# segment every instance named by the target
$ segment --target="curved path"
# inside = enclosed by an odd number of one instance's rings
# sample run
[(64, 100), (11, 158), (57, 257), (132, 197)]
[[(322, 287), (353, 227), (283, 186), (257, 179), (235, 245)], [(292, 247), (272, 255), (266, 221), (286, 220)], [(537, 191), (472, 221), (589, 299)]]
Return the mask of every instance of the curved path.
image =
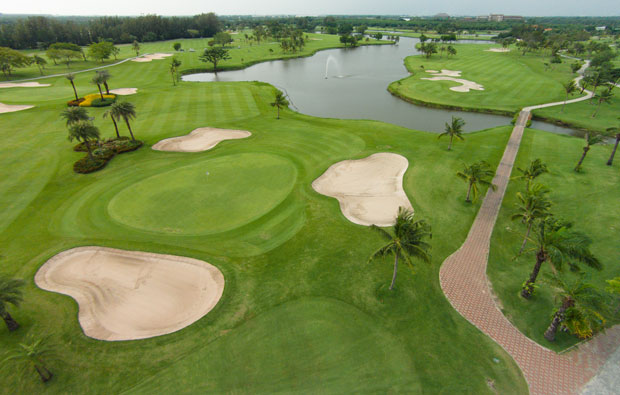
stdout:
[[(520, 144), (524, 129), (533, 109), (549, 106), (544, 105), (525, 108), (520, 114), (499, 165), (493, 182), (497, 187), (497, 191), (489, 190), (475, 219), (466, 240), (459, 250), (454, 253), (444, 261), (440, 270), (440, 284), (445, 295), (455, 309), (469, 321), (494, 340), (510, 354), (521, 368), (532, 394), (577, 394), (598, 371), (620, 343), (620, 325), (610, 329), (604, 333), (568, 352), (560, 354), (545, 348), (528, 338), (512, 325), (499, 309), (495, 301), (486, 272), (491, 237)], [(571, 102), (586, 100), (592, 95), (589, 91), (587, 95)], [(562, 101), (552, 105), (562, 105)]]

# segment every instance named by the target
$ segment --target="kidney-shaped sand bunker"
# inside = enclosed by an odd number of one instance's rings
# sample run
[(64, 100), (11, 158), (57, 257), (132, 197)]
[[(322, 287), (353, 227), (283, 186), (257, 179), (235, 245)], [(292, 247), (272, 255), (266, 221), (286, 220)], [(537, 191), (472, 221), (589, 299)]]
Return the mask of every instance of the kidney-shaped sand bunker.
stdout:
[(79, 322), (87, 336), (97, 339), (111, 341), (143, 339), (175, 332), (195, 322), (212, 310), (222, 296), (225, 281), (221, 272), (214, 266), (200, 260), (184, 257), (98, 247), (79, 247), (62, 252), (51, 258), (40, 268), (35, 277), (35, 282), (40, 288), (68, 295), (74, 298), (79, 306)]

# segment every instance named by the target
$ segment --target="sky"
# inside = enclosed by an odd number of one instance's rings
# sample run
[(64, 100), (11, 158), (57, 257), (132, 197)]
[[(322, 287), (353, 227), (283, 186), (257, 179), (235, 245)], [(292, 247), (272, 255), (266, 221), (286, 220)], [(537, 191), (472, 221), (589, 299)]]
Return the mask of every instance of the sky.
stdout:
[(148, 14), (171, 15), (192, 15), (204, 12), (214, 12), (220, 15), (310, 15), (341, 14), (404, 15), (423, 16), (444, 13), (457, 16), (464, 15), (485, 15), (491, 13), (530, 16), (620, 16), (620, 0), (614, 0), (460, 0), (303, 0), (178, 0), (174, 1), (166, 0), (38, 0), (16, 1), (3, 0), (0, 6), (0, 13), (9, 14), (93, 15), (135, 15)]

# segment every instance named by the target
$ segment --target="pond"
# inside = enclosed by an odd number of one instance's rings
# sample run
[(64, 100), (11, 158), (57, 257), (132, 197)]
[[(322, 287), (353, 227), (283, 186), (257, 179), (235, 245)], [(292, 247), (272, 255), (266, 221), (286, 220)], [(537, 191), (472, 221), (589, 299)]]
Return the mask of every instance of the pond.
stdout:
[[(420, 53), (414, 48), (419, 39), (402, 37), (397, 45), (375, 45), (346, 49), (333, 49), (321, 51), (310, 57), (264, 62), (241, 70), (212, 73), (202, 73), (183, 76), (183, 81), (261, 81), (269, 83), (284, 91), (288, 96), (292, 108), (304, 114), (325, 118), (364, 119), (383, 121), (413, 129), (434, 132), (443, 132), (445, 123), (453, 116), (463, 118), (466, 122), (465, 131), (473, 131), (510, 124), (511, 118), (504, 116), (431, 108), (411, 104), (390, 94), (387, 90), (389, 83), (409, 76), (404, 64), (404, 57)], [(537, 121), (536, 128), (564, 134), (575, 134), (573, 130)], [(487, 41), (468, 41), (466, 43), (490, 43)]]

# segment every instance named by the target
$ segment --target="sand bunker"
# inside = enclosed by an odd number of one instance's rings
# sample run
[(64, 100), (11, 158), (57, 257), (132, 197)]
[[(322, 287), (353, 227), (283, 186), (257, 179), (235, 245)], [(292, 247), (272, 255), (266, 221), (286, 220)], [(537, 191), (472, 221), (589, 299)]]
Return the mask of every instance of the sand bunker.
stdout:
[(0, 103), (0, 113), (4, 113), (20, 111), (32, 108), (35, 106), (31, 105), (11, 105)]
[(112, 94), (124, 96), (125, 95), (132, 95), (137, 93), (138, 88), (118, 88), (120, 89), (116, 89), (110, 90), (111, 95)]
[(413, 209), (402, 187), (403, 176), (408, 166), (408, 160), (401, 155), (389, 153), (378, 153), (359, 160), (348, 160), (336, 163), (312, 183), (314, 190), (321, 194), (335, 198), (340, 202), (340, 206), (344, 216), (356, 224), (369, 226), (373, 224), (380, 226), (392, 226), (396, 217), (400, 206), (412, 210)]
[(127, 251), (101, 247), (80, 247), (65, 251), (53, 257), (44, 264), (35, 275), (35, 282), (40, 288), (69, 295), (75, 299), (79, 306), (79, 322), (87, 336), (97, 339), (110, 341), (143, 339), (175, 332), (193, 323), (211, 311), (222, 296), (225, 278), (217, 268), (205, 262), (190, 258), (133, 251)]
[(38, 82), (24, 82), (20, 83), (0, 83), (0, 88), (4, 88), (23, 87), (31, 88), (36, 87), (43, 87), (52, 86), (49, 84), (41, 84)]
[(508, 48), (491, 48), (486, 50), (484, 50), (488, 52), (492, 52), (503, 53), (510, 52), (510, 49)]
[(193, 130), (189, 135), (170, 138), (162, 140), (152, 146), (152, 149), (162, 151), (185, 152), (199, 152), (208, 150), (214, 147), (220, 142), (225, 140), (246, 138), (252, 135), (247, 131), (222, 129), (204, 127)]
[(163, 59), (167, 57), (173, 56), (172, 54), (162, 53), (154, 53), (156, 54), (144, 55), (136, 59), (132, 59), (133, 62), (150, 62), (153, 60), (159, 60)]
[(421, 78), (422, 80), (437, 81), (454, 81), (462, 85), (454, 87), (448, 88), (451, 90), (457, 92), (468, 92), (471, 90), (478, 90), (483, 91), (484, 87), (481, 85), (472, 81), (467, 80), (454, 77), (460, 77), (461, 71), (447, 70), (443, 69), (440, 74), (437, 70), (426, 70), (434, 76), (430, 78)]

